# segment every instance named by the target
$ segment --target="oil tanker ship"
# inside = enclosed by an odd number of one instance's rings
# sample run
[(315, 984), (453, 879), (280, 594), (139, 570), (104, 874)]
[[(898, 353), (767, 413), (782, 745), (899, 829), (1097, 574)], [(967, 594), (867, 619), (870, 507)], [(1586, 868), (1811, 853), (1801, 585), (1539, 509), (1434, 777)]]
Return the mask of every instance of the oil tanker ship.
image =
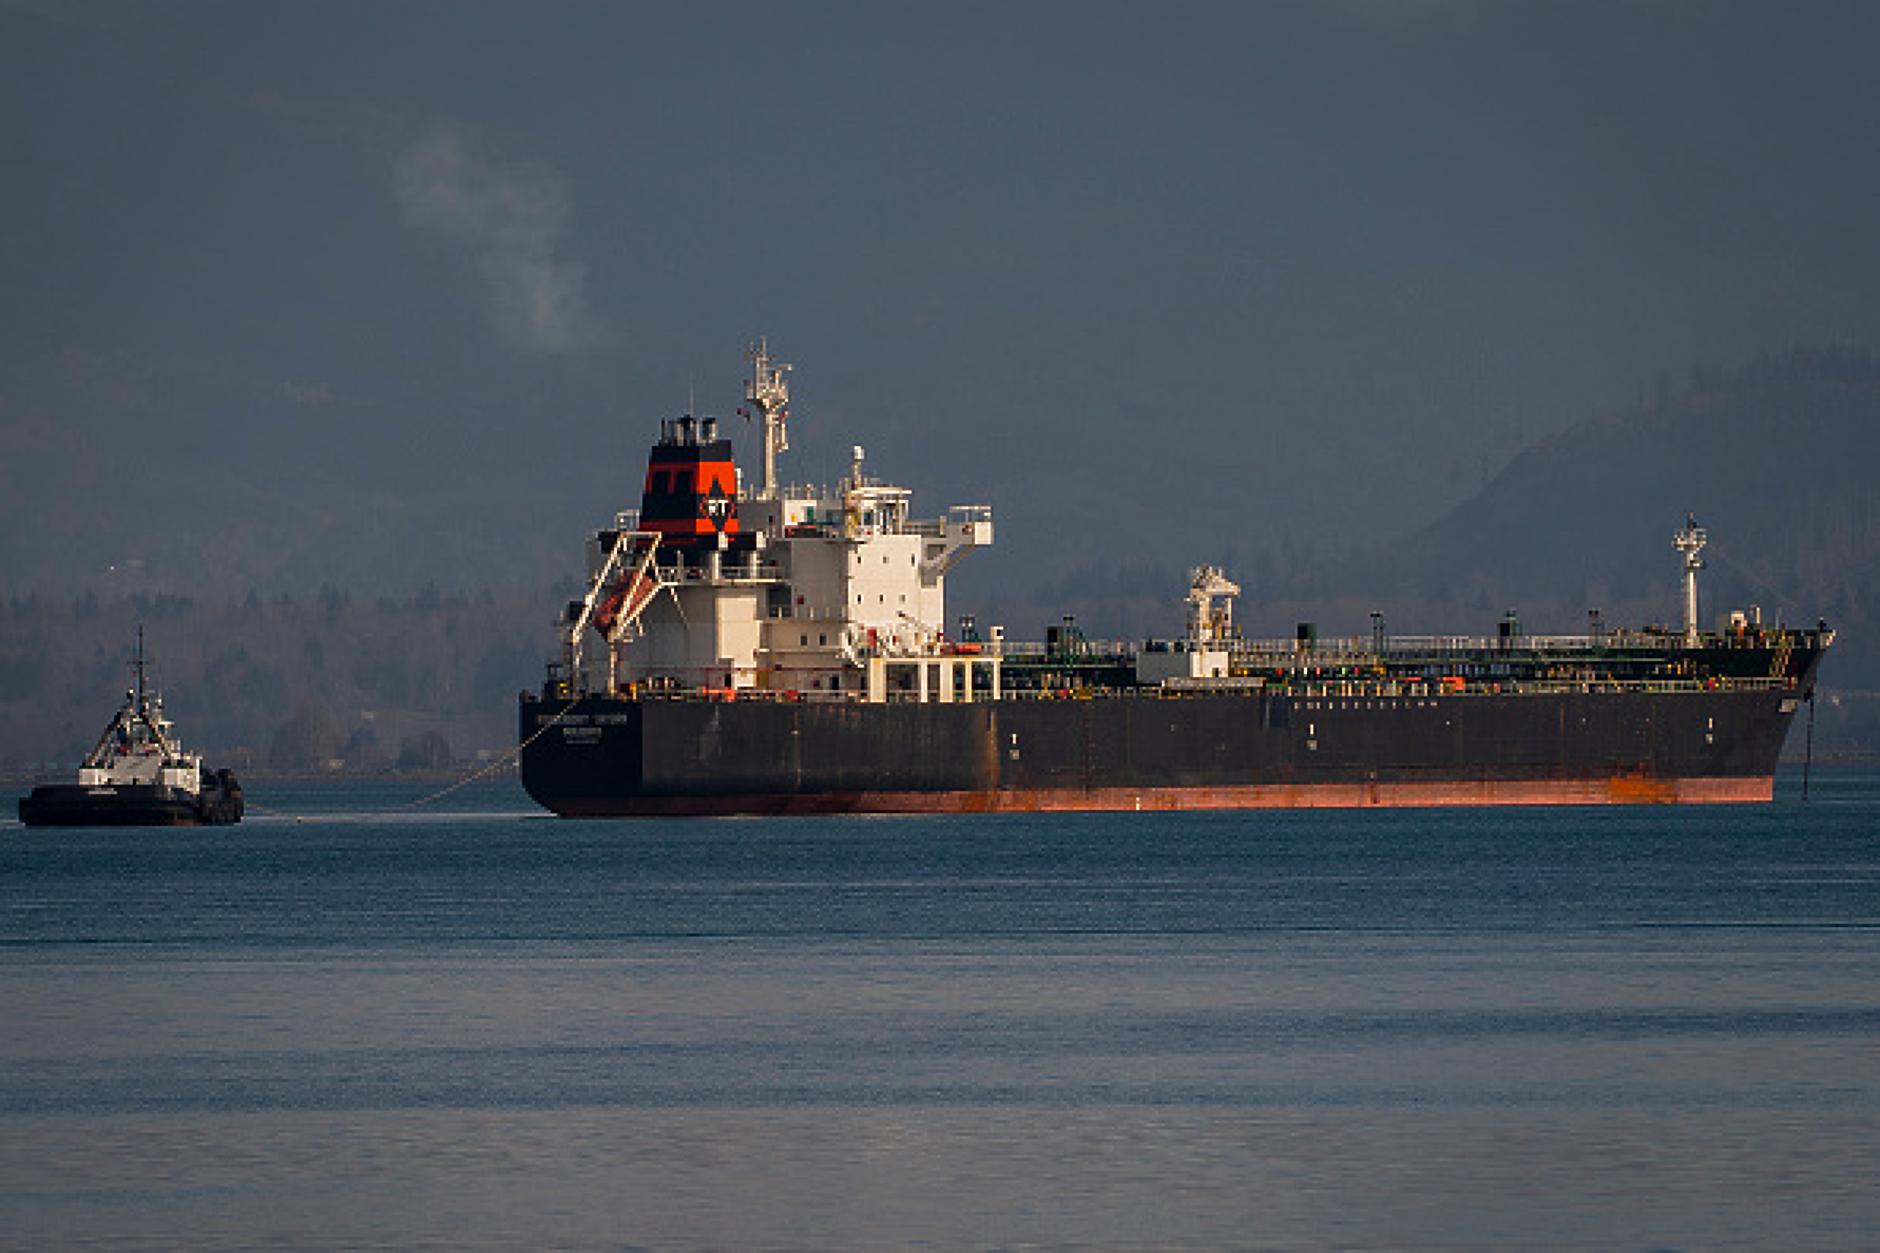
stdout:
[(788, 448), (788, 373), (761, 341), (750, 349), (743, 411), (762, 434), (761, 481), (749, 489), (713, 419), (666, 420), (650, 455), (640, 505), (591, 538), (585, 597), (566, 606), (545, 685), (520, 697), (520, 778), (533, 799), (560, 816), (1770, 801), (1779, 753), (1834, 633), (1763, 624), (1757, 611), (1726, 615), (1712, 631), (1698, 628), (1697, 578), (1706, 537), (1692, 519), (1673, 539), (1683, 561), (1684, 628), (1532, 637), (1510, 613), (1491, 637), (1392, 638), (1375, 615), (1369, 636), (1324, 638), (1308, 623), (1287, 640), (1244, 639), (1232, 621), (1237, 587), (1217, 568), (1194, 569), (1182, 636), (1127, 646), (1090, 642), (1068, 619), (1039, 642), (1015, 642), (966, 618), (948, 635), (943, 584), (953, 565), (994, 538), (989, 506), (956, 506), (937, 519), (912, 516), (910, 491), (869, 477), (860, 446), (836, 490), (789, 488), (778, 480), (778, 455)]

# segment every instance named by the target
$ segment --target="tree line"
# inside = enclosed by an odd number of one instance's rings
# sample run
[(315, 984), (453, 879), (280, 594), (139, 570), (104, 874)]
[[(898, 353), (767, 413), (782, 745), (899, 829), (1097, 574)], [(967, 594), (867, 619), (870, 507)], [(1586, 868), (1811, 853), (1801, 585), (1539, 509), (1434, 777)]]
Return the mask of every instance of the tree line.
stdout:
[(15, 770), (73, 763), (89, 748), (133, 680), (130, 662), (139, 626), (144, 628), (149, 677), (187, 744), (236, 767), (337, 771), (435, 768), (504, 751), (513, 743), (515, 693), (539, 682), (553, 643), (550, 624), (555, 597), (446, 592), (427, 587), (404, 599), (360, 596), (329, 586), (305, 598), (254, 593), (223, 597), (151, 592), (103, 598), (91, 590), (65, 600), (27, 593), (0, 602), (0, 766)]

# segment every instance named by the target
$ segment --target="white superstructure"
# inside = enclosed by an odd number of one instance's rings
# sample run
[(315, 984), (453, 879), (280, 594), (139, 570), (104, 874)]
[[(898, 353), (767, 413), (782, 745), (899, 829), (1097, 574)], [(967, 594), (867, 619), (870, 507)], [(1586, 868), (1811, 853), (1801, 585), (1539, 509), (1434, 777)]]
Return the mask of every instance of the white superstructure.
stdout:
[[(761, 423), (765, 474), (755, 490), (746, 490), (711, 419), (670, 421), (653, 450), (641, 509), (620, 517), (590, 545), (589, 593), (566, 616), (570, 676), (583, 691), (704, 691), (729, 696), (771, 694), (807, 699), (953, 701), (997, 696), (1000, 660), (973, 643), (946, 638), (945, 576), (967, 551), (992, 544), (992, 510), (984, 505), (955, 506), (941, 518), (914, 518), (911, 491), (867, 475), (863, 448), (854, 447), (848, 475), (833, 489), (784, 486), (777, 477), (776, 454), (786, 448), (787, 381), (761, 341), (751, 349), (745, 414)], [(736, 482), (735, 509), (727, 509), (723, 485)]]
[(80, 764), (76, 782), (85, 787), (113, 787), (127, 785), (162, 785), (193, 795), (201, 790), (202, 772), (201, 756), (184, 750), (172, 722), (164, 716), (162, 697), (149, 695), (146, 689), (143, 633), (140, 627), (133, 665), (137, 680), (135, 688), (126, 692), (125, 701), (102, 736)]

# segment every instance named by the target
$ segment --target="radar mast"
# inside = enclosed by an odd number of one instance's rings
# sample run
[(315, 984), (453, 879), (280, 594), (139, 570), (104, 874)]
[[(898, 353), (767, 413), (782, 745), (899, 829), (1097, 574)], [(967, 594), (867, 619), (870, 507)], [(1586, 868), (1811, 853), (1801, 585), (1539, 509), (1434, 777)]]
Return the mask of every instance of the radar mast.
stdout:
[(752, 376), (746, 383), (746, 417), (757, 416), (762, 420), (763, 473), (758, 499), (775, 499), (779, 490), (776, 471), (776, 453), (788, 450), (787, 421), (788, 388), (785, 374), (792, 366), (773, 362), (768, 351), (767, 338), (761, 338), (747, 348), (746, 359), (752, 367)]

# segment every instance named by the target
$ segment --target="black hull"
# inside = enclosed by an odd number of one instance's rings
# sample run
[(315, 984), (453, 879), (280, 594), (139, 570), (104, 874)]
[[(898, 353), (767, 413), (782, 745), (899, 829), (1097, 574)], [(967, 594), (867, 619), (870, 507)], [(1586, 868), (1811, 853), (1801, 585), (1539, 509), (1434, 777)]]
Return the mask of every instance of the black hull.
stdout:
[(1243, 693), (1190, 696), (1120, 695), (1091, 699), (1021, 699), (945, 705), (580, 698), (570, 703), (525, 696), (520, 709), (523, 786), (546, 809), (565, 816), (830, 812), (932, 812), (1647, 802), (1754, 802), (1772, 799), (1775, 766), (1802, 692), (1799, 688), (1705, 689), (1361, 696)]
[(47, 784), (36, 787), (18, 803), (19, 820), (25, 825), (66, 827), (227, 825), (241, 821), (245, 807), (239, 785), (225, 772), (212, 787), (207, 782), (199, 794), (154, 784), (91, 785), (73, 784)]

